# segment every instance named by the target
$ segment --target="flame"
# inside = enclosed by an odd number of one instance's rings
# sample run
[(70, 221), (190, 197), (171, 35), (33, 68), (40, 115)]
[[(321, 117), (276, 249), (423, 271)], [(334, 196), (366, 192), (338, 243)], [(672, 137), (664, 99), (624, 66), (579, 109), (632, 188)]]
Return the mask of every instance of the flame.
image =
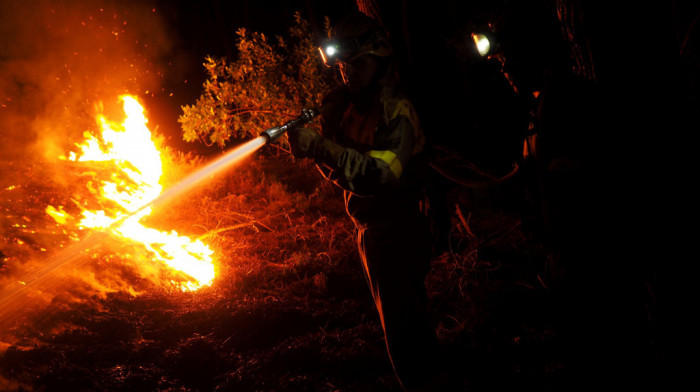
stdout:
[[(119, 169), (120, 173), (112, 173), (111, 178), (103, 180), (97, 192), (102, 199), (116, 203), (119, 207), (109, 213), (102, 210), (84, 210), (78, 225), (83, 228), (108, 229), (117, 236), (143, 244), (152, 255), (154, 260), (171, 269), (185, 274), (193, 279), (185, 282), (170, 282), (176, 285), (183, 291), (193, 291), (211, 283), (215, 275), (212, 257), (213, 251), (200, 240), (193, 240), (174, 231), (164, 232), (142, 225), (140, 221), (151, 213), (150, 203), (160, 195), (162, 188), (159, 182), (163, 169), (160, 153), (152, 139), (143, 107), (134, 96), (122, 95), (123, 107), (126, 117), (121, 125), (110, 122), (101, 114), (97, 117), (102, 129), (102, 141), (87, 132), (85, 142), (77, 147), (81, 148), (78, 154), (71, 152), (68, 160), (83, 162), (97, 162), (112, 161)], [(68, 219), (63, 209), (49, 206), (46, 211), (59, 223), (65, 223)]]

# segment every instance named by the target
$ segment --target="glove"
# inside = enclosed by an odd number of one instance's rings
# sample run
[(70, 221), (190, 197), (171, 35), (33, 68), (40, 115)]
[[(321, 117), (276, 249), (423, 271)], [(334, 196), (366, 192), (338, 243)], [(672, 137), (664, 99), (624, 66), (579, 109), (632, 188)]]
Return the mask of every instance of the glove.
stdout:
[(338, 162), (341, 155), (345, 149), (341, 146), (323, 137), (313, 130), (306, 128), (297, 128), (287, 132), (288, 138), (293, 155), (296, 159), (311, 158), (320, 163), (326, 164), (334, 168), (338, 167)]
[(313, 130), (312, 129), (300, 127), (301, 128), (292, 129), (287, 132), (289, 144), (290, 144), (292, 155), (297, 159), (301, 159), (309, 157), (313, 157), (315, 147), (319, 140), (323, 137)]

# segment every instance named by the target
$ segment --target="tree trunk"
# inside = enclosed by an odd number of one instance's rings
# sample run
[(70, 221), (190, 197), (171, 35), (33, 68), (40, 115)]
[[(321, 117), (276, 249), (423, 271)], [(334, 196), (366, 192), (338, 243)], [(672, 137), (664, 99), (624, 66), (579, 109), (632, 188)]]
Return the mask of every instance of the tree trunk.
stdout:
[(380, 9), (378, 4), (376, 0), (356, 0), (358, 10), (368, 16), (378, 20), (381, 24), (382, 20), (380, 13)]

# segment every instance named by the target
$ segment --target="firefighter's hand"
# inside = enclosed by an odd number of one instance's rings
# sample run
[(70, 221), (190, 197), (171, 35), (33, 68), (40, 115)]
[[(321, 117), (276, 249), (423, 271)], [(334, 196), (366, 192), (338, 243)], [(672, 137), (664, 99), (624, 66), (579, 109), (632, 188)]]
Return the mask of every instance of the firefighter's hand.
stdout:
[(313, 158), (315, 151), (315, 147), (321, 138), (323, 137), (313, 130), (308, 128), (296, 128), (287, 132), (289, 144), (291, 148), (292, 154), (296, 159), (300, 159), (309, 157)]

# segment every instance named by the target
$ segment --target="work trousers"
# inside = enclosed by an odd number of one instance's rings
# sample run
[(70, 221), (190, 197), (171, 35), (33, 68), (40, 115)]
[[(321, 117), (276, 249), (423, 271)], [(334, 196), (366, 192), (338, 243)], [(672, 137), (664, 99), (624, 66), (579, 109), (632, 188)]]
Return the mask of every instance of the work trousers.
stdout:
[(427, 299), (425, 280), (430, 265), (431, 255), (431, 245), (427, 220), (416, 211), (414, 215), (387, 218), (365, 223), (354, 220), (358, 233), (358, 246), (367, 281), (376, 306), (384, 333), (387, 349), (396, 375), (404, 388), (411, 389), (434, 377), (438, 369), (438, 342), (427, 313)]

